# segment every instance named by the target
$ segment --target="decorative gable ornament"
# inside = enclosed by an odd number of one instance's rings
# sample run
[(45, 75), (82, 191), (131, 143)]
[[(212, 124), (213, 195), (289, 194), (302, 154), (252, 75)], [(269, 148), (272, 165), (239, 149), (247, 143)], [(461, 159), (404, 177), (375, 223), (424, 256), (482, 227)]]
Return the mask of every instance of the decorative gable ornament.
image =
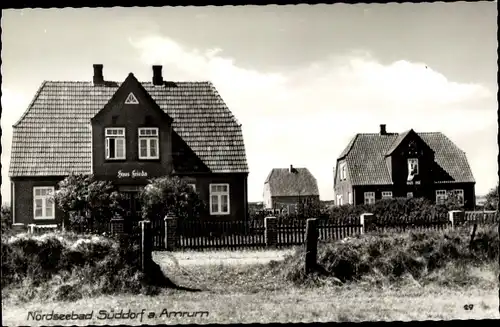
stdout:
[(125, 104), (139, 104), (138, 100), (137, 99), (133, 93), (131, 92), (127, 97), (125, 101)]

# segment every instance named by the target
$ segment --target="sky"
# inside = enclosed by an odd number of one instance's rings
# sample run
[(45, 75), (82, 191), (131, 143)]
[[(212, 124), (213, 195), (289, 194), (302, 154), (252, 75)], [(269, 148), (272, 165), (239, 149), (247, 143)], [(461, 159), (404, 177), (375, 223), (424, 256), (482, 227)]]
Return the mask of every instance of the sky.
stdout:
[(8, 170), (13, 125), (27, 108), (35, 93), (44, 80), (92, 80), (94, 64), (103, 64), (105, 80), (123, 81), (131, 71), (140, 81), (151, 81), (153, 64), (163, 65), (163, 79), (175, 81), (211, 80), (242, 126), (249, 167), (248, 191), (249, 201), (262, 201), (264, 180), (272, 168), (307, 167), (317, 179), (321, 200), (333, 200), (333, 170), (338, 156), (356, 133), (378, 133), (380, 124), (386, 124), (388, 132), (402, 132), (411, 128), (418, 132), (443, 132), (467, 154), (476, 182), (476, 193), (481, 196), (498, 182), (497, 163), (497, 6), (495, 2), (455, 2), (450, 3), (326, 5), (129, 8), (40, 9), (2, 10), (1, 162), (2, 166), (2, 204), (10, 200)]

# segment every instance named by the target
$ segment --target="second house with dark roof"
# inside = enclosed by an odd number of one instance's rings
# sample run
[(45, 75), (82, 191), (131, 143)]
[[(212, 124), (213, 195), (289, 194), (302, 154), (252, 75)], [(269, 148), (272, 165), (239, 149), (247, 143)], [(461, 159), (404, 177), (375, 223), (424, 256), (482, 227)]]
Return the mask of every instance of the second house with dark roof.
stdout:
[(137, 193), (151, 178), (175, 174), (190, 183), (209, 206), (204, 218), (211, 219), (242, 220), (247, 216), (247, 183), (248, 169), (241, 127), (216, 90), (210, 82), (168, 82), (163, 80), (161, 66), (153, 66), (152, 82), (139, 82), (131, 72), (122, 83), (105, 81), (103, 75), (103, 65), (94, 65), (93, 82), (64, 81), (56, 82), (47, 81), (43, 82), (29, 107), (14, 127), (10, 170), (13, 223), (59, 224), (63, 214), (50, 200), (50, 195), (57, 187), (57, 183), (70, 173), (94, 174), (97, 179), (113, 181), (123, 193), (128, 194), (130, 213), (139, 211)]
[(385, 125), (380, 125), (380, 133), (359, 133), (348, 144), (337, 160), (334, 181), (334, 188), (337, 205), (350, 204), (370, 204), (379, 199), (397, 197), (425, 197), (436, 203), (444, 203), (450, 193), (457, 195), (465, 209), (473, 209), (475, 202), (475, 181), (465, 153), (447, 137), (439, 132), (420, 133), (410, 130), (400, 134), (396, 133), (387, 133)]
[(295, 168), (291, 164), (289, 168), (273, 168), (265, 180), (263, 196), (265, 209), (275, 209), (284, 210), (290, 213), (296, 213), (298, 203), (308, 203), (316, 201), (319, 202), (319, 193), (316, 179), (307, 168)]

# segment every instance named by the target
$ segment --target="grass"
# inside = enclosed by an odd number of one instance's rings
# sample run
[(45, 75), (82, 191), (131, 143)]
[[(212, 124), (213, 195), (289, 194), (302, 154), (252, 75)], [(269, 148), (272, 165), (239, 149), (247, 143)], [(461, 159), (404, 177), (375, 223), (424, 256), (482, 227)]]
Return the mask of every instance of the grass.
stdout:
[[(495, 285), (496, 279), (490, 265), (466, 272), (469, 276), (476, 275), (482, 282), (476, 285), (452, 288), (437, 284), (419, 285), (412, 282), (409, 278), (399, 285), (364, 286), (357, 283), (348, 283), (342, 286), (301, 287), (280, 279), (273, 279), (258, 274), (268, 265), (243, 265), (233, 265), (191, 266), (187, 268), (188, 276), (170, 268), (169, 275), (184, 283), (191, 283), (205, 289), (199, 293), (192, 293), (168, 290), (152, 296), (138, 295), (122, 295), (91, 297), (68, 303), (56, 301), (45, 303), (14, 304), (7, 302), (3, 304), (4, 324), (10, 326), (27, 325), (120, 324), (130, 325), (168, 323), (184, 324), (191, 323), (241, 323), (354, 321), (452, 319), (472, 319), (499, 318), (498, 309), (498, 296)], [(43, 312), (86, 313), (94, 310), (94, 319), (90, 321), (44, 322), (26, 321), (28, 312), (36, 310)], [(138, 312), (144, 309), (148, 312), (155, 312), (157, 317), (131, 320), (99, 320), (96, 316), (99, 310), (118, 311), (122, 309)], [(208, 311), (209, 317), (158, 317), (165, 308), (170, 312), (175, 311), (193, 312)], [(473, 310), (463, 310), (465, 304), (474, 304)]]

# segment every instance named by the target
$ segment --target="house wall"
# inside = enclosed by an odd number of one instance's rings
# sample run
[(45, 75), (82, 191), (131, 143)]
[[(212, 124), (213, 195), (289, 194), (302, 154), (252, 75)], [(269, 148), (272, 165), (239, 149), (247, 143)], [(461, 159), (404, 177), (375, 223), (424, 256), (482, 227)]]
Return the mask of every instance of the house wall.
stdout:
[(291, 214), (295, 212), (295, 206), (300, 202), (302, 202), (307, 200), (314, 201), (318, 201), (319, 203), (319, 195), (310, 195), (308, 196), (272, 196), (272, 201), (273, 207), (271, 208), (276, 209), (287, 208)]
[(52, 186), (57, 189), (57, 185), (60, 180), (64, 179), (64, 177), (45, 177), (41, 178), (33, 177), (29, 178), (12, 178), (13, 187), (14, 191), (12, 195), (13, 203), (12, 209), (16, 224), (17, 223), (30, 224), (34, 223), (42, 225), (51, 224), (58, 224), (62, 223), (64, 213), (55, 206), (55, 219), (34, 220), (33, 188), (39, 186)]
[(356, 186), (354, 187), (355, 199), (355, 204), (364, 204), (364, 192), (375, 192), (375, 200), (381, 200), (383, 191), (393, 191), (393, 198), (398, 197), (406, 197), (408, 192), (413, 192), (413, 197), (423, 197), (435, 203), (436, 196), (435, 191), (438, 190), (446, 190), (448, 191), (458, 189), (464, 189), (464, 209), (473, 211), (475, 202), (475, 187), (474, 183), (448, 183), (444, 184), (440, 184), (424, 185), (424, 187), (417, 185), (380, 185)]
[[(340, 179), (341, 174), (340, 167), (341, 163), (345, 162), (345, 160), (339, 160), (337, 164), (335, 171), (334, 182), (335, 180), (334, 189), (334, 195), (335, 205), (340, 205), (337, 202), (337, 195), (342, 195), (343, 204), (348, 204), (349, 198), (349, 192), (354, 193), (352, 187), (350, 174), (349, 167), (347, 167), (347, 175), (345, 180)], [(353, 201), (355, 199), (353, 193)]]
[[(209, 220), (245, 220), (248, 218), (247, 197), (247, 173), (235, 173), (233, 174), (183, 174), (178, 176), (190, 183), (194, 183), (201, 200), (205, 202), (207, 206), (207, 210), (202, 213), (202, 219)], [(211, 215), (209, 206), (210, 204), (210, 183), (229, 183), (230, 209), (230, 215)]]
[(265, 209), (272, 209), (273, 207), (273, 200), (271, 196), (270, 187), (269, 183), (265, 183), (264, 185), (263, 196), (263, 204)]

